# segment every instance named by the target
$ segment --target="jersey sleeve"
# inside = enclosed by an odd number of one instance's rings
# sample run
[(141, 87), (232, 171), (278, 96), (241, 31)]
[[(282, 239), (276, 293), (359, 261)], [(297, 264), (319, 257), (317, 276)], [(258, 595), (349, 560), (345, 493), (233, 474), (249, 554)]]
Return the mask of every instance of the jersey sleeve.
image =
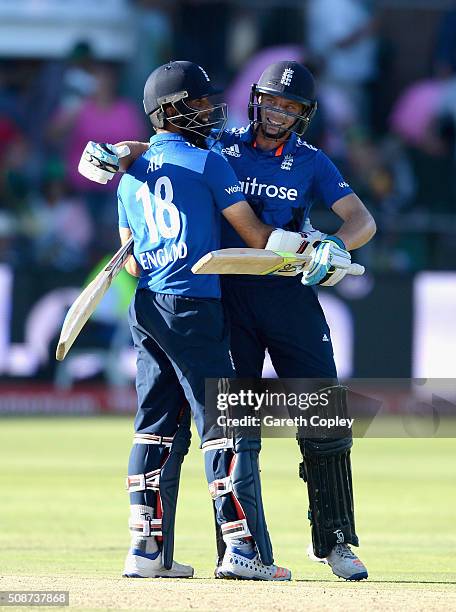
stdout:
[(122, 228), (130, 228), (129, 224), (124, 204), (123, 205), (121, 190), (121, 185), (119, 185), (117, 193), (118, 203), (118, 211), (119, 227)]
[(328, 157), (319, 149), (315, 159), (315, 167), (313, 181), (313, 194), (324, 203), (327, 208), (331, 208), (334, 203), (341, 198), (354, 192), (344, 179), (338, 169)]
[(221, 211), (228, 207), (241, 201), (245, 200), (241, 185), (229, 163), (219, 154), (211, 151), (207, 157), (204, 173), (205, 178), (213, 195), (216, 206)]

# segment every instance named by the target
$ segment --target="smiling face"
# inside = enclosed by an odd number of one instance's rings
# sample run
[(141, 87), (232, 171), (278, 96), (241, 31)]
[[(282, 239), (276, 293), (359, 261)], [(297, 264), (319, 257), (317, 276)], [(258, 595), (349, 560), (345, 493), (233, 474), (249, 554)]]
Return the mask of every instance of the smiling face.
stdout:
[[(213, 104), (208, 96), (190, 100), (183, 99), (166, 105), (165, 110), (166, 116), (168, 123), (167, 129), (171, 131), (176, 131), (180, 133), (183, 130), (195, 134), (199, 137), (204, 139), (210, 136), (216, 140), (219, 138), (226, 124), (227, 116), (226, 107), (226, 103)], [(203, 141), (199, 140), (196, 146), (203, 146)]]
[[(209, 119), (214, 107), (208, 97), (204, 97), (204, 98), (189, 100), (184, 103), (189, 111), (195, 110), (200, 112), (193, 117), (198, 119), (201, 123), (208, 123)], [(175, 105), (169, 105), (167, 108), (166, 113), (168, 117), (178, 116), (181, 111), (177, 109)]]
[(190, 100), (186, 104), (191, 108), (200, 111), (198, 115), (198, 119), (203, 123), (208, 123), (212, 112), (214, 107), (208, 97), (198, 99)]
[(261, 121), (260, 128), (266, 138), (281, 139), (295, 123), (303, 111), (303, 105), (299, 102), (278, 96), (263, 93), (258, 96), (258, 101), (261, 106)]

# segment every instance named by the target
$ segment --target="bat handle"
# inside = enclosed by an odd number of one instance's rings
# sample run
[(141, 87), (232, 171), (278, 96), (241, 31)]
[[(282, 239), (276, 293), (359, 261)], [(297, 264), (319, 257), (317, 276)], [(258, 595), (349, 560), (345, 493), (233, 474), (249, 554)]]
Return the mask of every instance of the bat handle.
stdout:
[(361, 265), (355, 263), (351, 263), (347, 270), (348, 275), (349, 274), (359, 276), (359, 275), (363, 275), (365, 271), (365, 267)]

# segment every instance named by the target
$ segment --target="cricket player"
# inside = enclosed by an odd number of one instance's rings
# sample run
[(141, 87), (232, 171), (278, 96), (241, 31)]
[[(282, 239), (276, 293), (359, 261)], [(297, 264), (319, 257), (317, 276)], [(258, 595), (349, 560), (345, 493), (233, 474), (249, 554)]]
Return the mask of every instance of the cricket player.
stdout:
[[(270, 65), (252, 87), (248, 108), (250, 123), (248, 127), (223, 132), (219, 137), (219, 147), (239, 178), (246, 199), (262, 221), (278, 229), (269, 236), (266, 248), (278, 251), (290, 251), (313, 254), (313, 263), (299, 276), (240, 276), (222, 277), (222, 297), (230, 322), (232, 356), (238, 377), (261, 377), (266, 348), (279, 378), (319, 378), (334, 381), (337, 401), (346, 404), (345, 389), (337, 385), (337, 375), (329, 328), (318, 300), (316, 285), (334, 286), (345, 276), (346, 270), (330, 265), (335, 261), (348, 265), (351, 260), (350, 251), (367, 243), (375, 233), (375, 221), (327, 156), (302, 138), (317, 109), (314, 78), (305, 66), (293, 61), (282, 61)], [(355, 529), (350, 453), (352, 437), (334, 440), (307, 439), (298, 433), (298, 443), (302, 454), (299, 475), (307, 483), (312, 540), (308, 553), (311, 559), (328, 564), (335, 575), (350, 580), (360, 580), (368, 576), (367, 570), (349, 546), (360, 544)], [(313, 229), (308, 221), (313, 204), (323, 205), (341, 218), (341, 226), (334, 235), (325, 235)], [(243, 238), (227, 224), (222, 225), (222, 247), (246, 246)], [(124, 160), (115, 157), (113, 168), (126, 167), (145, 145), (130, 143), (131, 155)], [(223, 540), (219, 538), (219, 562), (224, 556)], [(103, 155), (98, 148), (96, 164), (102, 165)], [(102, 178), (108, 180), (109, 167)]]
[[(231, 378), (235, 376), (229, 353), (228, 329), (221, 304), (218, 276), (194, 276), (190, 267), (207, 252), (220, 247), (220, 223), (222, 215), (251, 247), (263, 248), (273, 229), (261, 222), (244, 199), (238, 180), (227, 161), (218, 153), (198, 147), (215, 127), (222, 133), (226, 120), (226, 104), (212, 105), (209, 98), (215, 91), (205, 70), (192, 62), (178, 61), (159, 67), (149, 77), (144, 88), (144, 106), (155, 130), (145, 153), (134, 161), (119, 183), (118, 204), (120, 234), (123, 245), (133, 234), (135, 251), (126, 264), (127, 270), (138, 278), (138, 286), (129, 310), (129, 321), (137, 357), (137, 375), (136, 384), (138, 400), (134, 439), (129, 461), (127, 486), (130, 496), (131, 547), (126, 558), (124, 577), (192, 577), (194, 568), (173, 561), (174, 528), (181, 464), (190, 444), (190, 407), (201, 439), (209, 488), (215, 501), (216, 517), (227, 549), (218, 572), (221, 578), (273, 580), (290, 580), (290, 570), (275, 565), (263, 510), (258, 463), (260, 439), (244, 439), (241, 434), (228, 439), (221, 428), (207, 426), (204, 406), (205, 378)], [(89, 155), (80, 162), (88, 175), (93, 171), (93, 157)], [(199, 520), (196, 508), (193, 521)]]

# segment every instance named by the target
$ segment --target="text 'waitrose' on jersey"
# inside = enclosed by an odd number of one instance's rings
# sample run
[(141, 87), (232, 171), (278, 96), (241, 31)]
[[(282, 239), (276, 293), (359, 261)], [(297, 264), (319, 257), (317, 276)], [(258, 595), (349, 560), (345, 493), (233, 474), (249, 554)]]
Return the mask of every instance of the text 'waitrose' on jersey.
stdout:
[(288, 188), (285, 186), (279, 186), (272, 184), (258, 183), (256, 177), (252, 178), (248, 177), (245, 181), (240, 181), (240, 188), (238, 185), (225, 189), (229, 194), (241, 190), (246, 195), (265, 195), (271, 198), (279, 197), (278, 199), (283, 200), (296, 201), (298, 196), (298, 191), (293, 188)]

